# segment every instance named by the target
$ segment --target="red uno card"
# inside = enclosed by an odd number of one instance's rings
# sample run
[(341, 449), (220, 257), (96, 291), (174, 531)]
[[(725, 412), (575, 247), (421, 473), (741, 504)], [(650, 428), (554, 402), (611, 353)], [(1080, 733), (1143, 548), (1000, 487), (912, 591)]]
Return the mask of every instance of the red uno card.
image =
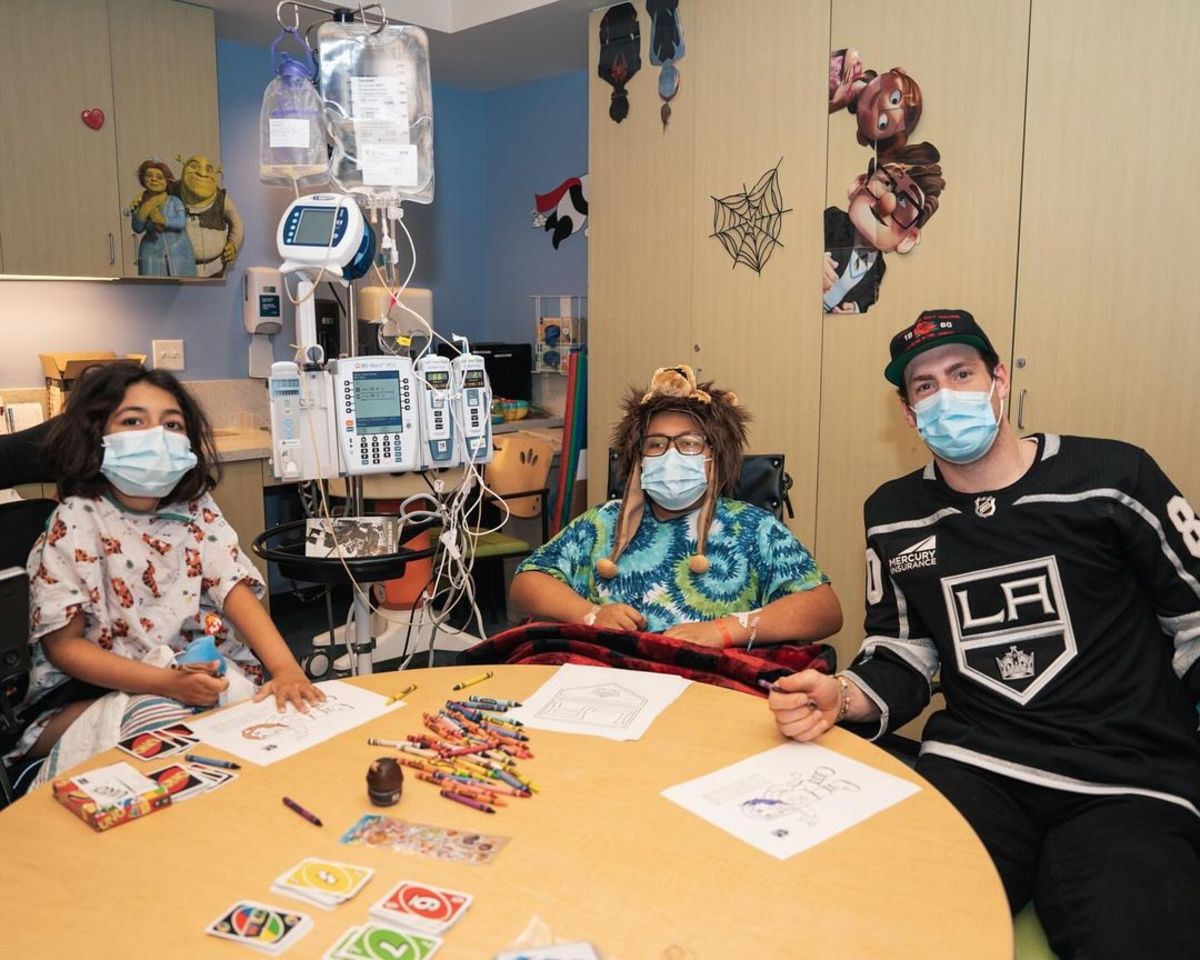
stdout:
[(117, 746), (122, 751), (139, 760), (147, 760), (165, 757), (180, 751), (183, 747), (175, 742), (161, 738), (153, 732), (149, 732), (130, 737), (120, 741)]
[(173, 801), (179, 801), (207, 789), (207, 783), (196, 775), (188, 768), (173, 764), (149, 772), (147, 776), (166, 789), (171, 796)]
[(472, 895), (431, 885), (403, 880), (369, 911), (373, 916), (407, 928), (437, 933), (445, 930), (455, 923), (472, 901)]

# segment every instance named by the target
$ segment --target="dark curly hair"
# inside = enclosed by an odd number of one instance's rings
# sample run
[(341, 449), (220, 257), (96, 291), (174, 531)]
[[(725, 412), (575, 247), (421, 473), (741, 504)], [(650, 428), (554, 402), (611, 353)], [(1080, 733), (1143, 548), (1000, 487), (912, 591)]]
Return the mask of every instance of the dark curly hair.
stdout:
[(163, 370), (147, 370), (132, 361), (94, 367), (84, 372), (71, 391), (65, 412), (52, 421), (42, 446), (42, 456), (50, 474), (56, 478), (59, 499), (73, 496), (96, 497), (109, 491), (112, 485), (101, 472), (105, 427), (110, 417), (120, 406), (129, 387), (143, 382), (171, 393), (182, 412), (188, 437), (198, 462), (161, 501), (178, 502), (192, 500), (215, 488), (220, 478), (220, 468), (210, 423), (200, 407), (175, 376)]
[(699, 389), (708, 393), (712, 399), (708, 404), (694, 397), (654, 396), (643, 403), (644, 390), (631, 389), (622, 400), (622, 418), (614, 426), (610, 441), (617, 455), (617, 475), (627, 479), (634, 463), (641, 459), (641, 445), (650, 419), (657, 413), (669, 411), (685, 413), (696, 420), (707, 439), (714, 461), (714, 476), (719, 496), (732, 496), (740, 475), (743, 455), (747, 442), (747, 426), (751, 418), (748, 412), (738, 404), (733, 394), (717, 388), (710, 381), (698, 384)]

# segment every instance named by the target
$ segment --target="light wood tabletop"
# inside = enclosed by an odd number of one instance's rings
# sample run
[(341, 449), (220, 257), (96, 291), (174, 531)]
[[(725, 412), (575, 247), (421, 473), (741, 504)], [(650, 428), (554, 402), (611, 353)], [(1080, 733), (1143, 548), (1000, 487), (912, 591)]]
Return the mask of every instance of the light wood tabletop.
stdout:
[[(763, 699), (698, 683), (691, 684), (637, 742), (531, 730), (534, 759), (520, 762), (541, 792), (489, 814), (447, 801), (407, 771), (402, 801), (390, 808), (371, 807), (364, 785), (368, 764), (389, 750), (367, 745), (367, 736), (395, 739), (423, 731), (421, 715), (453, 697), (452, 683), (480, 673), (479, 667), (449, 667), (376, 675), (353, 682), (390, 695), (417, 683), (405, 707), (266, 768), (244, 763), (237, 782), (104, 833), (96, 833), (40, 788), (0, 813), (0, 902), (4, 907), (4, 955), (13, 957), (244, 958), (257, 955), (246, 947), (204, 935), (204, 927), (237, 899), (251, 899), (307, 913), (316, 927), (283, 954), (290, 958), (319, 958), (349, 926), (367, 922), (367, 908), (402, 878), (470, 892), (475, 901), (446, 936), (436, 960), (486, 960), (511, 944), (536, 916), (562, 940), (591, 940), (606, 960), (725, 960), (732, 958), (1012, 958), (1012, 926), (999, 879), (979, 841), (949, 803), (894, 758), (851, 734), (834, 729), (821, 745), (922, 786), (919, 792), (814, 848), (780, 862), (661, 797), (662, 790), (776, 746), (780, 740)], [(366, 812), (511, 838), (493, 863), (472, 865), (338, 843), (342, 833)], [(357, 897), (327, 912), (270, 891), (273, 879), (306, 855), (371, 866), (377, 873)], [(501, 665), (470, 693), (521, 699), (537, 689), (555, 668)], [(324, 819), (318, 829), (281, 805), (285, 793)], [(81, 769), (127, 759), (114, 750), (94, 758)], [(154, 764), (129, 761), (144, 772)]]

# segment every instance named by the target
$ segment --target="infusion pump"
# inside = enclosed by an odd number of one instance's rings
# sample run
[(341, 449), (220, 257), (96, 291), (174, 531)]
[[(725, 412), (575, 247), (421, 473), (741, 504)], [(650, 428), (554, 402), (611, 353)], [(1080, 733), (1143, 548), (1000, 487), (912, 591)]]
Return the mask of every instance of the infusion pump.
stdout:
[(419, 359), (415, 372), (410, 357), (380, 356), (342, 358), (323, 370), (300, 370), (294, 361), (274, 362), (269, 380), (273, 470), (277, 479), (305, 480), (376, 473), (394, 473), (455, 466), (467, 459), (480, 464), (491, 461), (490, 389), (482, 357), (465, 353), (452, 361), (432, 355)]

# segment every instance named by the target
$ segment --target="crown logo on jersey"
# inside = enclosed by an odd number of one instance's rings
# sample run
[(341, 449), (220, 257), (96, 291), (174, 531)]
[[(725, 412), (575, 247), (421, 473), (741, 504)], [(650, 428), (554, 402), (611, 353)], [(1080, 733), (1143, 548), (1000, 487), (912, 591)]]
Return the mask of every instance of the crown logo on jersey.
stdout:
[(1032, 678), (1035, 673), (1034, 665), (1035, 655), (1018, 650), (1015, 645), (1010, 647), (1007, 653), (1001, 658), (995, 658), (1003, 680), (1008, 681)]

